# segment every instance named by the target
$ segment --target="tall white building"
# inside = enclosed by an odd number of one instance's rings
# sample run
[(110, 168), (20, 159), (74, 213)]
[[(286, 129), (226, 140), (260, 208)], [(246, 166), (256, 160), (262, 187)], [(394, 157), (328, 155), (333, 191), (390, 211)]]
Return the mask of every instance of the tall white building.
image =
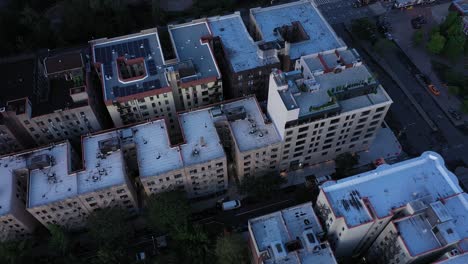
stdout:
[(286, 264), (317, 263), (330, 264), (337, 263), (328, 242), (322, 240), (324, 232), (313, 210), (311, 203), (305, 203), (266, 215), (255, 218), (248, 221), (249, 238), (249, 246), (253, 264)]
[(362, 151), (368, 148), (375, 136), (392, 102), (389, 96), (364, 65), (360, 61), (359, 57), (354, 50), (339, 49), (302, 57), (298, 60), (295, 71), (285, 73), (278, 70), (273, 71), (270, 77), (270, 83), (268, 101), (268, 114), (275, 125), (283, 142), (280, 168), (283, 173), (309, 165), (333, 159), (341, 153)]
[[(420, 157), (390, 165), (381, 165), (377, 169), (350, 177), (334, 182), (328, 182), (321, 187), (316, 205), (316, 209), (326, 226), (330, 243), (338, 256), (345, 257), (364, 255), (370, 246), (380, 244), (380, 239), (388, 243), (383, 234), (393, 232), (394, 238), (403, 243), (404, 239), (411, 239), (410, 246), (406, 248), (405, 257), (401, 257), (400, 262), (404, 259), (409, 263), (426, 249), (431, 247), (438, 248), (440, 241), (434, 231), (430, 226), (428, 213), (420, 215), (423, 210), (439, 207), (447, 201), (464, 203), (465, 209), (456, 214), (466, 214), (466, 202), (459, 185), (456, 176), (447, 169), (441, 156), (433, 152), (425, 152)], [(466, 220), (459, 220), (454, 224), (458, 227), (452, 229), (453, 233), (457, 232), (462, 239), (467, 236), (467, 225), (462, 223)], [(399, 246), (395, 244), (380, 257), (395, 253), (395, 247)], [(385, 260), (378, 263), (396, 263), (396, 256)], [(404, 247), (400, 247), (396, 253), (400, 254)], [(391, 228), (400, 228), (399, 233)], [(420, 247), (413, 252), (411, 247)], [(454, 222), (448, 221), (447, 226)], [(458, 231), (459, 227), (463, 231)]]

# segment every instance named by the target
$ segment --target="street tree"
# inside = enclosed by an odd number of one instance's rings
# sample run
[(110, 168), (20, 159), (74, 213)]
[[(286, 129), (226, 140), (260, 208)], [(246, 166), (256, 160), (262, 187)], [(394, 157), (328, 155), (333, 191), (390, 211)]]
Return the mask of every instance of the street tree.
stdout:
[(53, 254), (61, 257), (65, 256), (69, 252), (70, 242), (68, 235), (65, 232), (60, 226), (56, 225), (50, 225), (48, 229), (50, 230), (51, 235), (49, 239), (48, 244), (50, 251), (54, 253)]
[(376, 31), (377, 33), (377, 28), (376, 24), (369, 19), (367, 18), (360, 18), (362, 19), (357, 19), (352, 21), (351, 30), (352, 30), (354, 34), (356, 34), (359, 39), (371, 41), (375, 36)]
[(240, 193), (247, 195), (250, 197), (261, 201), (269, 199), (274, 196), (276, 192), (280, 189), (281, 185), (285, 183), (285, 179), (277, 175), (266, 175), (262, 176), (247, 176), (243, 178), (239, 188)]
[(248, 254), (246, 244), (241, 235), (237, 234), (233, 234), (231, 235), (226, 235), (218, 237), (216, 241), (215, 252), (218, 262), (218, 264), (244, 264), (248, 263)]
[(416, 30), (413, 34), (412, 41), (414, 46), (420, 46), (422, 43), (424, 39), (424, 32), (420, 29), (418, 30)]
[(172, 191), (164, 192), (150, 197), (147, 208), (147, 218), (149, 226), (156, 231), (173, 233), (176, 228), (184, 228), (188, 223), (188, 219), (190, 215), (190, 206), (186, 197), (186, 192), (174, 190)]
[(335, 167), (336, 165), (335, 171), (334, 178), (339, 179), (349, 176), (350, 170), (356, 166), (359, 162), (359, 155), (355, 153), (356, 154), (352, 154), (348, 152), (338, 155), (335, 160)]
[(33, 263), (33, 260), (31, 254), (32, 244), (30, 239), (24, 239), (26, 240), (14, 241), (9, 241), (0, 243), (0, 263), (10, 264)]
[(435, 33), (431, 35), (430, 39), (426, 46), (426, 47), (428, 50), (430, 52), (434, 54), (440, 54), (442, 51), (444, 47), (446, 42), (446, 38), (439, 33), (441, 32), (435, 32)]
[(192, 226), (184, 225), (176, 228), (172, 236), (177, 245), (176, 249), (181, 257), (182, 263), (203, 264), (207, 264), (212, 263), (213, 257), (210, 252), (211, 242), (207, 234), (200, 226), (196, 225), (190, 225)]
[(134, 231), (127, 220), (128, 216), (127, 212), (119, 208), (105, 208), (107, 209), (102, 209), (90, 215), (88, 221), (87, 226), (89, 230), (89, 234), (96, 246), (106, 252), (110, 251), (114, 251), (116, 252), (127, 247), (130, 239), (133, 235)]

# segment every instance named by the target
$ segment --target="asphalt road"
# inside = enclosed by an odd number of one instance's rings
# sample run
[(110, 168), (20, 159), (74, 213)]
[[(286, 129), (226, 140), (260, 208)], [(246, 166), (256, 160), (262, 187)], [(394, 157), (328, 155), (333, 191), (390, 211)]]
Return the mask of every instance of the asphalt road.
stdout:
[(468, 153), (466, 143), (468, 141), (467, 137), (452, 124), (434, 102), (428, 93), (419, 85), (411, 71), (411, 67), (401, 55), (389, 52), (386, 52), (385, 59), (390, 64), (401, 80), (410, 86), (413, 94), (416, 99), (422, 106), (425, 111), (439, 127), (440, 132), (434, 133), (418, 113), (408, 99), (401, 90), (379, 66), (375, 64), (369, 56), (360, 48), (359, 44), (353, 41), (345, 30), (343, 24), (333, 26), (337, 33), (345, 42), (349, 46), (357, 49), (364, 61), (370, 68), (390, 96), (394, 102), (391, 107), (387, 120), (396, 134), (400, 136), (400, 140), (405, 151), (409, 152), (410, 155), (418, 155), (427, 150), (433, 150), (443, 155), (446, 161), (454, 161), (461, 158), (468, 159)]

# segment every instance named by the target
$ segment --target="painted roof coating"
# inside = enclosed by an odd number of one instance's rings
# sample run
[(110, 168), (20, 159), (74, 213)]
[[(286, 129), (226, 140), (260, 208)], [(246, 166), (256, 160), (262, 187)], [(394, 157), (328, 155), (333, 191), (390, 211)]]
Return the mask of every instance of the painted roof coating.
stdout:
[(375, 211), (377, 217), (381, 218), (389, 215), (393, 209), (403, 206), (410, 202), (423, 197), (431, 196), (434, 200), (451, 196), (463, 192), (459, 185), (456, 176), (445, 167), (443, 159), (440, 155), (434, 152), (429, 151), (423, 153), (420, 157), (389, 165), (387, 164), (379, 166), (377, 169), (340, 180), (335, 182), (330, 182), (327, 186), (321, 187), (327, 197), (336, 216), (343, 216), (348, 226), (355, 226), (373, 220), (362, 202), (364, 197), (368, 199), (370, 204)]
[[(323, 231), (313, 210), (311, 203), (305, 203), (266, 215), (249, 220), (250, 233), (253, 237), (259, 252), (270, 251), (270, 258), (262, 260), (267, 264), (283, 264), (316, 263), (336, 263), (335, 258), (329, 246), (319, 247), (314, 250), (308, 250), (304, 235), (306, 233), (313, 233), (314, 245), (321, 245), (316, 236), (322, 233)], [(302, 249), (286, 253), (282, 257), (277, 257), (270, 250), (278, 244), (283, 245), (296, 239), (301, 239)]]
[(261, 58), (257, 53), (258, 47), (248, 32), (242, 19), (239, 13), (237, 12), (231, 15), (212, 17), (208, 18), (208, 22), (212, 31), (213, 36), (219, 36), (222, 42), (226, 57), (234, 72), (239, 72), (252, 69), (270, 64), (279, 63), (278, 57)]
[(205, 22), (193, 22), (186, 24), (169, 26), (169, 34), (170, 32), (172, 42), (176, 52), (177, 58), (180, 62), (187, 61), (191, 61), (195, 67), (196, 71), (196, 75), (192, 79), (200, 79), (212, 77), (221, 77), (211, 49), (207, 41), (202, 38), (209, 38), (211, 34), (208, 24)]
[(274, 29), (285, 25), (290, 25), (294, 22), (300, 22), (309, 39), (307, 40), (291, 44), (290, 51), (290, 58), (294, 60), (306, 55), (334, 49), (345, 46), (343, 42), (337, 35), (311, 1), (304, 0), (282, 5), (278, 5), (264, 8), (256, 8), (249, 10), (258, 27), (265, 42), (274, 41), (279, 37), (275, 34)]
[[(102, 74), (102, 82), (104, 90), (104, 100), (109, 101), (123, 96), (133, 95), (152, 90), (168, 87), (168, 82), (164, 72), (165, 64), (158, 35), (156, 29), (149, 29), (135, 34), (108, 39), (102, 39), (91, 41), (93, 53), (93, 61), (97, 67), (99, 67)], [(118, 72), (117, 58), (132, 59), (136, 59), (140, 58), (144, 59), (145, 75), (137, 80), (127, 81), (120, 80)]]

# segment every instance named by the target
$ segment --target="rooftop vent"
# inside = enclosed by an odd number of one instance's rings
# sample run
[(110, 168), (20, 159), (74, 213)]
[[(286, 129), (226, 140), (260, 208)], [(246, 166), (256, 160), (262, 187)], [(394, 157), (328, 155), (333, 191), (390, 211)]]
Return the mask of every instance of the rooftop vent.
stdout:
[(192, 156), (199, 156), (200, 152), (199, 150), (195, 148), (192, 152)]
[(113, 137), (111, 138), (99, 141), (98, 143), (100, 152), (105, 155), (109, 154), (116, 151), (120, 149), (120, 143), (117, 137)]
[(37, 169), (41, 169), (52, 166), (52, 157), (46, 154), (42, 154), (33, 157), (29, 160), (28, 169), (33, 170)]
[(309, 230), (305, 230), (302, 235), (303, 240), (305, 243), (306, 248), (310, 251), (314, 251), (315, 249), (315, 247), (319, 246), (319, 242), (315, 235)]

